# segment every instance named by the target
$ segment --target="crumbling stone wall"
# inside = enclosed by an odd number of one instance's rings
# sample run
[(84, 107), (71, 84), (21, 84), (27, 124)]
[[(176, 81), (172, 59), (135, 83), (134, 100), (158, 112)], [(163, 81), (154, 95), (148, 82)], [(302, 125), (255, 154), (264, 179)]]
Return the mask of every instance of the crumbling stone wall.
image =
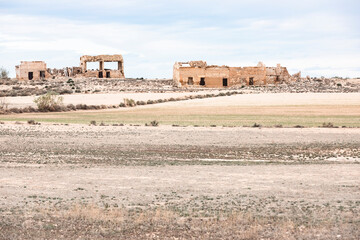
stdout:
[(255, 67), (239, 67), (217, 66), (208, 66), (205, 61), (192, 61), (188, 62), (175, 62), (173, 70), (173, 77), (175, 85), (182, 86), (188, 86), (192, 85), (208, 87), (226, 87), (246, 85), (261, 85), (282, 83), (294, 80), (289, 74), (286, 67), (281, 67), (279, 63), (276, 67), (267, 67), (261, 62)]
[(36, 80), (45, 79), (50, 77), (50, 74), (47, 72), (46, 63), (42, 61), (21, 61), (21, 64), (16, 66), (15, 65), (16, 77), (19, 80)]
[(286, 68), (281, 66), (280, 64), (277, 64), (277, 67), (268, 67), (266, 68), (267, 82), (269, 84), (274, 84), (287, 82), (289, 81), (291, 77)]
[(238, 85), (263, 85), (267, 84), (266, 79), (266, 71), (265, 67), (232, 67), (231, 69), (230, 67), (230, 72), (231, 86)]
[[(114, 78), (121, 79), (125, 78), (124, 73), (124, 63), (122, 55), (105, 55), (91, 56), (85, 55), (80, 58), (80, 67), (67, 67), (60, 69), (52, 68), (46, 68), (46, 63), (42, 61), (34, 61), (30, 62), (22, 61), (20, 65), (15, 67), (16, 73), (16, 78), (20, 80), (35, 80), (52, 78), (69, 77), (83, 77), (106, 78)], [(95, 70), (87, 70), (87, 62), (99, 62), (99, 69)], [(108, 69), (104, 68), (104, 62), (117, 62), (118, 66), (117, 69)]]
[[(80, 58), (80, 67), (82, 71), (82, 75), (86, 77), (111, 78), (125, 78), (124, 71), (124, 63), (122, 55), (103, 55), (93, 56), (85, 55), (81, 57)], [(117, 62), (118, 64), (118, 68), (117, 70), (109, 69), (105, 69), (104, 67), (104, 63), (107, 62)], [(96, 70), (87, 70), (87, 63), (89, 62), (99, 62), (99, 68)]]

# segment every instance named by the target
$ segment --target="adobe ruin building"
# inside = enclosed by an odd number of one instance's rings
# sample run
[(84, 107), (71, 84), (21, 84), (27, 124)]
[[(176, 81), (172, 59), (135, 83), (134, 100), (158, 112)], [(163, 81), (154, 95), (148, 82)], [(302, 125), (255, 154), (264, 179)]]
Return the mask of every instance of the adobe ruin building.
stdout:
[(287, 69), (279, 64), (275, 67), (267, 67), (261, 62), (255, 67), (233, 67), (212, 65), (210, 66), (204, 61), (192, 61), (188, 62), (175, 62), (173, 69), (173, 78), (175, 83), (180, 86), (200, 86), (217, 88), (222, 87), (226, 87), (248, 85), (260, 85), (284, 83), (294, 80), (294, 78), (288, 73)]
[(16, 77), (19, 80), (37, 80), (49, 78), (52, 76), (47, 72), (46, 63), (42, 61), (21, 61), (21, 64), (16, 66), (15, 65)]
[[(16, 78), (19, 80), (36, 80), (53, 78), (62, 77), (83, 77), (106, 78), (125, 78), (124, 71), (124, 61), (122, 55), (105, 55), (91, 56), (85, 55), (80, 58), (80, 67), (67, 67), (60, 69), (52, 68), (54, 69), (46, 68), (46, 63), (42, 61), (22, 61), (20, 65), (15, 66), (16, 74)], [(104, 67), (104, 62), (117, 62), (117, 69), (108, 69)], [(99, 69), (87, 69), (87, 62), (99, 62)]]

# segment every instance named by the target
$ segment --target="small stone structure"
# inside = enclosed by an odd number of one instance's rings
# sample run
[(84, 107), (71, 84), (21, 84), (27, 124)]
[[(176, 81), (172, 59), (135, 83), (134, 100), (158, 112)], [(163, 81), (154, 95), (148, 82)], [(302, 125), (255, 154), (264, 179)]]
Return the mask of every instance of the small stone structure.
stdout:
[[(279, 64), (275, 67), (267, 67), (261, 62), (255, 67), (237, 67), (219, 66), (213, 65), (209, 66), (205, 61), (191, 61), (189, 62), (175, 62), (173, 69), (173, 75), (174, 83), (179, 86), (199, 86), (219, 88), (220, 87), (226, 87), (248, 85), (261, 85), (282, 83), (286, 83), (295, 79), (288, 73), (287, 69)], [(300, 72), (296, 76), (300, 78)]]
[[(62, 77), (83, 77), (106, 78), (125, 78), (124, 71), (124, 61), (122, 55), (106, 55), (90, 56), (87, 55), (80, 57), (80, 67), (67, 67), (60, 69), (52, 68), (46, 68), (46, 63), (42, 61), (22, 61), (20, 65), (15, 66), (16, 74), (16, 78), (19, 80), (36, 80), (53, 78)], [(99, 68), (95, 70), (87, 70), (87, 62), (99, 62)], [(117, 62), (117, 69), (108, 69), (104, 68), (104, 62)]]
[(45, 79), (51, 77), (51, 75), (47, 72), (46, 63), (42, 61), (21, 61), (21, 64), (16, 66), (15, 65), (16, 77), (19, 80), (36, 80)]

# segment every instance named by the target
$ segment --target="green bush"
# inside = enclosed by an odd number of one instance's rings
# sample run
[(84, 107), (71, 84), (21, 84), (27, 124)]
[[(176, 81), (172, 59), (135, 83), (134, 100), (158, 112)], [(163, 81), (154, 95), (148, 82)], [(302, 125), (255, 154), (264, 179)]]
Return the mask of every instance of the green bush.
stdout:
[(1, 79), (5, 79), (9, 78), (9, 73), (5, 68), (1, 67), (0, 70), (0, 77)]
[(63, 97), (59, 96), (57, 93), (53, 92), (48, 92), (46, 94), (34, 99), (34, 103), (37, 104), (38, 109), (42, 112), (51, 111), (59, 111), (62, 109), (63, 103)]

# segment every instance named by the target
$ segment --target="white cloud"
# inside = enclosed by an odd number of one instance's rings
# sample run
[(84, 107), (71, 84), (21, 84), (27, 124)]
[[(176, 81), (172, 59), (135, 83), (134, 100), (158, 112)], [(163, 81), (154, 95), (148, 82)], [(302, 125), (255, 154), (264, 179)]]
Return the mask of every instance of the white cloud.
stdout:
[[(191, 19), (169, 24), (129, 24), (113, 21), (97, 23), (85, 21), (78, 21), (62, 18), (13, 14), (0, 14), (0, 65), (9, 69), (14, 76), (14, 66), (22, 60), (45, 60), (51, 67), (62, 67), (77, 63), (80, 56), (84, 54), (123, 54), (125, 61), (125, 72), (128, 77), (145, 77), (160, 78), (172, 76), (172, 66), (175, 61), (198, 60), (207, 60), (209, 64), (225, 64), (233, 66), (253, 65), (262, 60), (267, 65), (274, 65), (279, 62), (295, 71), (302, 70), (304, 74), (327, 75), (360, 76), (360, 70), (356, 64), (360, 61), (359, 49), (360, 49), (359, 39), (354, 33), (344, 17), (310, 13), (299, 18), (274, 19), (258, 18), (241, 20), (230, 26), (199, 25)], [(126, 0), (123, 4), (134, 4)], [(327, 22), (330, 17), (333, 17), (331, 21)]]

